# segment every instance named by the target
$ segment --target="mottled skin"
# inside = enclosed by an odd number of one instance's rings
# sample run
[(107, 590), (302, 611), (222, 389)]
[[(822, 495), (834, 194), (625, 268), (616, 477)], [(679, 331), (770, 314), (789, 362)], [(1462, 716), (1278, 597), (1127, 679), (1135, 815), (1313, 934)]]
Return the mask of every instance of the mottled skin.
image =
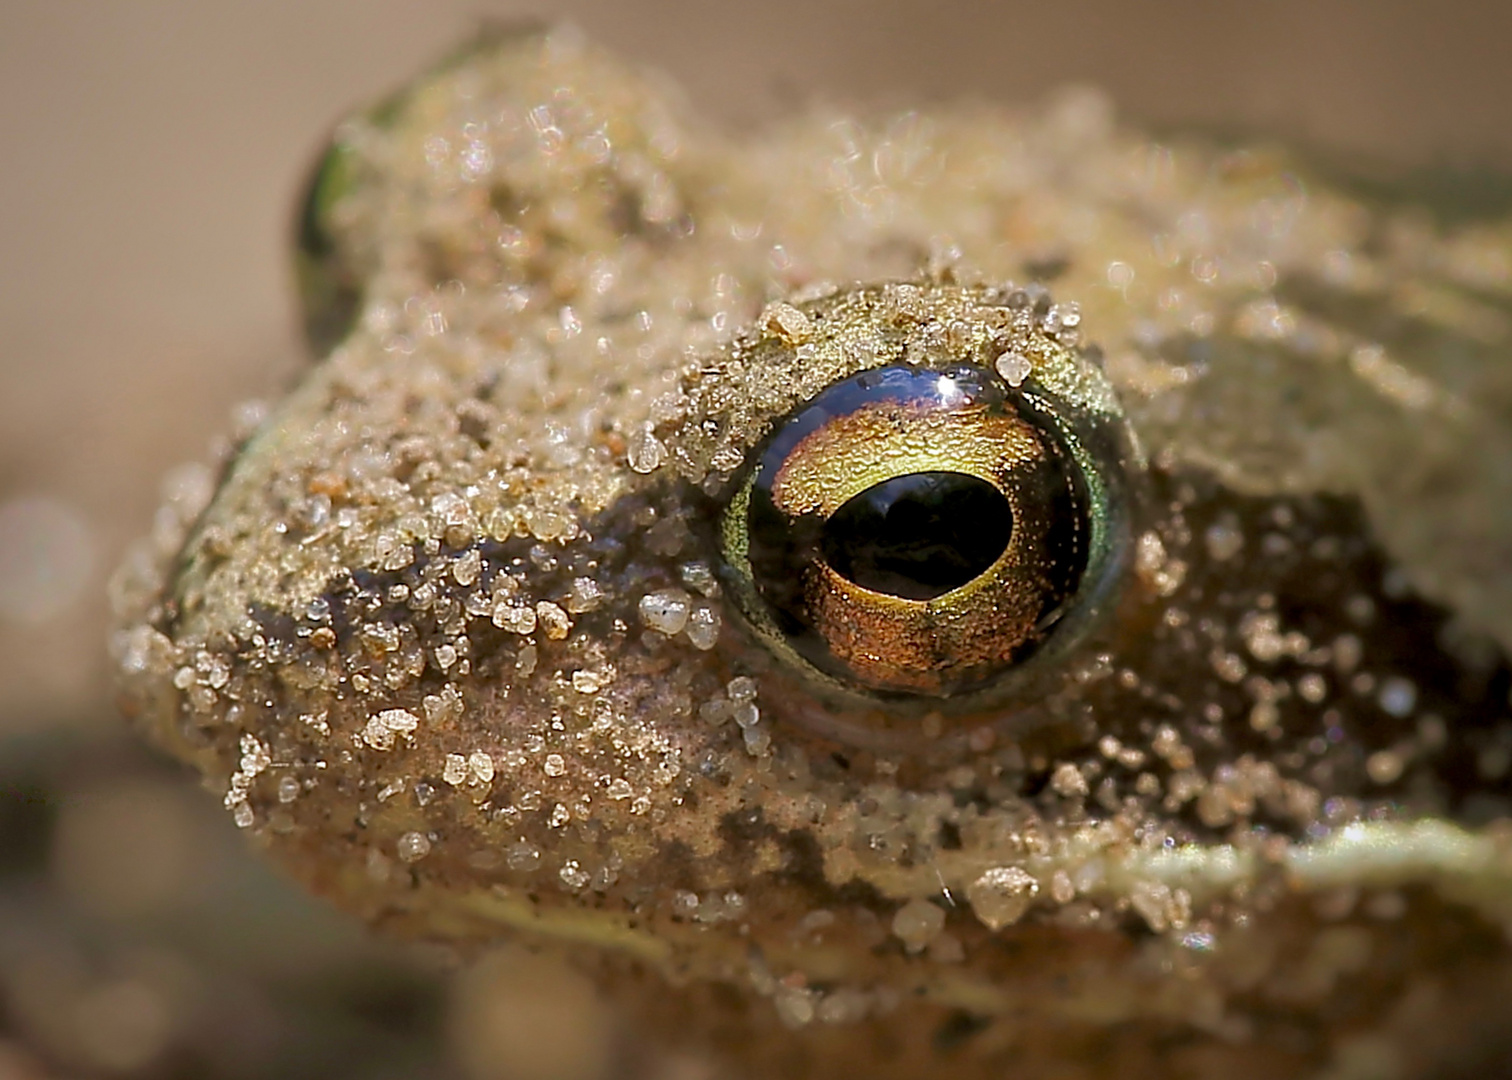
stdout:
[[(510, 936), (567, 947), (675, 1043), (748, 1075), (1227, 1077), (1485, 1075), (1507, 1065), (1512, 1007), (1512, 850), (1506, 648), (1512, 641), (1512, 376), (1504, 363), (1512, 320), (1512, 224), (1438, 225), (1421, 210), (1357, 202), (1277, 153), (1160, 145), (1112, 126), (1099, 100), (1076, 94), (1038, 115), (969, 107), (867, 122), (818, 115), (736, 143), (687, 119), (674, 94), (565, 35), (492, 40), (339, 132), (304, 233), (312, 329), (341, 341), (244, 439), (220, 476), (184, 479), (117, 583), (122, 702), (149, 737), (202, 770), (240, 824), (308, 887), (383, 927), (474, 946)], [(1071, 642), (991, 708), (873, 708), (813, 687), (745, 632), (720, 584), (715, 522), (745, 459), (782, 416), (836, 379), (894, 360), (980, 359), (982, 321), (1025, 301), (1007, 283), (1049, 279), (1056, 299), (1080, 303), (1081, 327), (1032, 292), (1043, 350), (1105, 369), (1139, 444), (1117, 462), (1137, 494), (1116, 588)]]

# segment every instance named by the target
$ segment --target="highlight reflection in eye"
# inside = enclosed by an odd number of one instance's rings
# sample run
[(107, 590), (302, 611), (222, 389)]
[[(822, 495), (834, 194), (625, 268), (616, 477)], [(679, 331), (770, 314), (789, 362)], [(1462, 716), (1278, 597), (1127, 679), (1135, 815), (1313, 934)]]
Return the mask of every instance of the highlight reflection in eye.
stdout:
[(1130, 451), (1120, 416), (1100, 416), (1052, 391), (1073, 368), (1078, 379), (1101, 378), (1089, 364), (1052, 342), (1040, 371), (1012, 385), (973, 356), (920, 365), (893, 363), (837, 381), (778, 421), (766, 442), (749, 456), (722, 521), (722, 550), (737, 606), (755, 635), (798, 672), (849, 697), (977, 706), (1054, 642), (1058, 653), (1090, 625), (1124, 563), (1128, 527), (1124, 471)]

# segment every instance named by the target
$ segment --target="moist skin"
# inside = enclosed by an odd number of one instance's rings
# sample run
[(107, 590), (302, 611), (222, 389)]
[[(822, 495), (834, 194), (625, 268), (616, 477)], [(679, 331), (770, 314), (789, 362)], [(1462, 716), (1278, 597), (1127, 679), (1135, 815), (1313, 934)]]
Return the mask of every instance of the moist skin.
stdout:
[[(1156, 141), (1117, 125), (1100, 97), (1073, 93), (1033, 112), (966, 106), (862, 119), (819, 111), (742, 140), (708, 129), (670, 88), (564, 33), (487, 41), (337, 131), (304, 247), (311, 320), (339, 341), (218, 467), (178, 488), (117, 578), (115, 652), (123, 708), (152, 741), (201, 770), (240, 828), (305, 885), (384, 930), (476, 947), (513, 937), (566, 950), (622, 998), (648, 1034), (734, 1075), (1339, 1077), (1484, 1075), (1508, 1057), (1512, 875), (1507, 647), (1512, 641), (1512, 367), (1512, 223), (1442, 223), (1420, 207), (1365, 202), (1277, 150)], [(1013, 284), (1048, 290), (1039, 331), (1105, 374), (1066, 392), (1127, 419), (1139, 500), (1105, 610), (1014, 695), (973, 711), (871, 705), (814, 687), (748, 632), (721, 585), (718, 518), (732, 479), (781, 416), (896, 347), (948, 359)]]

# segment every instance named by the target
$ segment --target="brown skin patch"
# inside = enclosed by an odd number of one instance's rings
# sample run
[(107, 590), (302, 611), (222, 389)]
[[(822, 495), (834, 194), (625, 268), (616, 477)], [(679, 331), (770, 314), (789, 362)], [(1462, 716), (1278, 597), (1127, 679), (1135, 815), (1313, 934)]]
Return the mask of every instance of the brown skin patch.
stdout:
[[(1388, 215), (1319, 186), (1298, 203), (1281, 162), (1235, 174), (1203, 146), (1166, 152), (1132, 133), (1050, 117), (944, 110), (923, 130), (803, 121), (740, 147), (703, 131), (650, 83), (565, 38), (497, 41), (343, 130), (355, 177), (323, 210), (322, 236), (366, 270), (357, 325), (228, 464), (211, 503), (173, 502), (117, 586), (122, 705), (152, 740), (202, 769), (236, 821), (307, 886), (388, 931), (478, 947), (511, 936), (567, 950), (641, 1014), (655, 1039), (711, 1054), (722, 1074), (920, 1076), (1367, 1075), (1372, 1054), (1398, 1055), (1409, 1076), (1476, 1067), (1505, 1053), (1509, 904), (1506, 566), (1504, 376), (1448, 346), (1488, 331), (1470, 301), (1508, 240), (1493, 228), (1380, 250)], [(780, 419), (839, 379), (891, 363), (995, 365), (1009, 345), (1053, 398), (1066, 440), (1124, 526), (1103, 536), (1107, 574), (994, 696), (928, 705), (887, 700), (801, 670), (735, 596), (724, 507), (747, 459)], [(1006, 286), (1024, 250), (1067, 247), (1057, 294)], [(1437, 336), (1391, 316), (1402, 295), (1428, 297)], [(1410, 327), (1403, 340), (1362, 341), (1365, 325)]]

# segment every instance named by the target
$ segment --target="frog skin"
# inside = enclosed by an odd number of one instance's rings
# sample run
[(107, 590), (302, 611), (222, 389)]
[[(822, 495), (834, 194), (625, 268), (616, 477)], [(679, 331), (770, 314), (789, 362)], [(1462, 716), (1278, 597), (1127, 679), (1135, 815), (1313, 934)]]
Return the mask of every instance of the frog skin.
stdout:
[[(1033, 112), (966, 105), (864, 120), (820, 110), (743, 139), (709, 129), (662, 83), (557, 30), (489, 38), (338, 131), (314, 186), (300, 257), (313, 336), (333, 346), (278, 406), (243, 423), (220, 472), (181, 473), (153, 530), (116, 577), (114, 646), (123, 708), (152, 741), (200, 769), (241, 828), (306, 887), (386, 931), (478, 948), (507, 938), (563, 950), (618, 997), (648, 1039), (750, 1076), (1397, 1077), (1494, 1074), (1512, 1054), (1512, 729), (1506, 649), (1512, 642), (1512, 220), (1439, 221), (1421, 207), (1354, 194), (1279, 150), (1154, 140), (1118, 126), (1096, 95), (1072, 92)], [(744, 519), (728, 509), (764, 446), (823, 389), (865, 371), (955, 366), (1011, 388), (1038, 387), (1109, 437), (1076, 444), (1113, 487), (1086, 496), (1098, 571), (1073, 582), (1065, 615), (965, 694), (888, 693), (793, 658), (759, 613), (761, 587), (731, 564)], [(876, 464), (872, 445), (838, 441), (850, 469)]]

